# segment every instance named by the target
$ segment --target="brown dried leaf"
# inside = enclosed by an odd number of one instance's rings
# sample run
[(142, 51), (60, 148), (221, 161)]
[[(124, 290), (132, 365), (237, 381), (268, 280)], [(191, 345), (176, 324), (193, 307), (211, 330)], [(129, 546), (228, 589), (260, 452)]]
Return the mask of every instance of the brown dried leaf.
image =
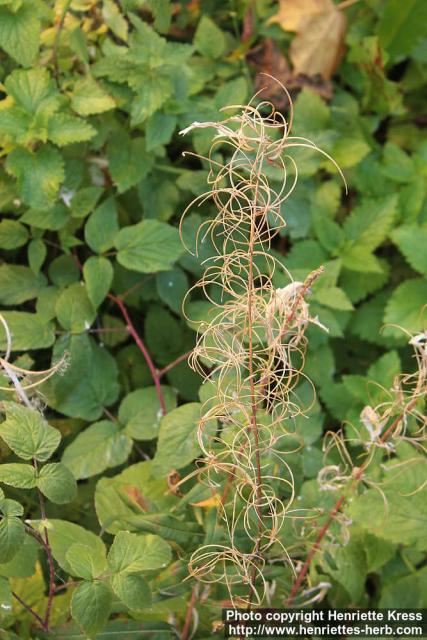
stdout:
[(292, 41), (290, 49), (290, 57), (296, 74), (304, 74), (312, 76), (318, 74), (328, 81), (337, 68), (343, 55), (344, 46), (344, 38), (346, 31), (347, 21), (342, 12), (335, 10), (330, 12), (311, 17), (304, 21), (301, 32)]
[(295, 76), (300, 74), (310, 76), (320, 75), (324, 80), (329, 80), (340, 62), (343, 52), (343, 46), (347, 23), (344, 13), (338, 10), (331, 0), (280, 0), (279, 12), (270, 19), (271, 23), (278, 23), (283, 29), (298, 32), (290, 46), (290, 56), (294, 69)]

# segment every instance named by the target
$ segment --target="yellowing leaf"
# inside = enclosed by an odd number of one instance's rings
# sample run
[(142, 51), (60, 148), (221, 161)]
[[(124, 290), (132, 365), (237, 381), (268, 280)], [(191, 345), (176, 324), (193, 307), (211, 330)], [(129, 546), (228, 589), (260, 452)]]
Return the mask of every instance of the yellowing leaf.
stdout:
[(220, 505), (221, 501), (221, 496), (217, 493), (216, 493), (207, 499), (194, 503), (189, 503), (193, 506), (202, 507), (217, 507)]
[(330, 12), (333, 7), (331, 0), (280, 0), (279, 12), (270, 19), (269, 23), (277, 23), (285, 30), (299, 32), (306, 19), (326, 12)]

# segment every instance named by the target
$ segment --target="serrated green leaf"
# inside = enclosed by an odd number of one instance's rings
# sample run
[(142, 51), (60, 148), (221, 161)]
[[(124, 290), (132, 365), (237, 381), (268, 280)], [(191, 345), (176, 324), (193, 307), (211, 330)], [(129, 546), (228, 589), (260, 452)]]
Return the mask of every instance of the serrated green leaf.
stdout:
[(16, 148), (8, 155), (6, 166), (7, 170), (16, 178), (20, 195), (23, 201), (30, 206), (41, 209), (51, 207), (58, 193), (59, 188), (64, 179), (64, 165), (62, 157), (58, 150), (49, 145), (45, 145), (33, 152), (23, 148)]
[(6, 305), (17, 305), (37, 297), (40, 292), (46, 284), (46, 278), (41, 274), (35, 275), (28, 267), (3, 263), (0, 267), (0, 303)]
[(197, 50), (201, 54), (214, 59), (219, 58), (223, 55), (226, 49), (226, 39), (222, 30), (207, 15), (203, 15), (198, 25), (194, 38), (194, 44)]
[(76, 479), (86, 478), (100, 473), (106, 469), (119, 465), (126, 461), (132, 449), (132, 440), (113, 422), (103, 420), (92, 425), (79, 434), (69, 446), (65, 449), (62, 461), (72, 472)]
[(345, 219), (344, 228), (347, 237), (352, 243), (371, 251), (378, 247), (388, 234), (396, 214), (397, 196), (393, 194), (381, 199), (367, 199), (354, 209), (350, 215)]
[(90, 216), (85, 226), (85, 238), (86, 242), (93, 251), (97, 253), (101, 253), (108, 250), (113, 246), (116, 235), (119, 230), (116, 204), (114, 198), (109, 198), (101, 203)]
[[(384, 318), (385, 324), (392, 324), (412, 332), (417, 332), (423, 330), (423, 322), (422, 311), (427, 299), (427, 280), (420, 278), (414, 278), (402, 282), (392, 293), (387, 303)], [(397, 328), (386, 327), (384, 331), (385, 335), (392, 336), (401, 334)]]
[(64, 146), (68, 144), (83, 142), (90, 140), (96, 133), (96, 131), (93, 126), (81, 119), (70, 115), (61, 113), (53, 115), (49, 120), (48, 129), (48, 138), (53, 142), (59, 146)]
[(353, 305), (343, 290), (337, 287), (323, 287), (318, 289), (312, 294), (313, 299), (324, 305), (333, 309), (344, 310), (353, 310)]
[(89, 298), (87, 290), (83, 283), (76, 282), (67, 287), (59, 296), (56, 303), (56, 313), (58, 320), (63, 328), (74, 333), (80, 333), (86, 331), (92, 324), (96, 317), (96, 311)]
[(408, 0), (404, 3), (394, 0), (390, 0), (385, 4), (384, 9), (379, 25), (379, 38), (381, 44), (394, 59), (410, 53), (415, 47), (417, 43), (426, 33), (425, 25), (427, 21), (427, 9), (424, 0)]
[(116, 106), (115, 100), (107, 93), (95, 79), (88, 75), (83, 79), (79, 80), (75, 85), (71, 98), (71, 107), (79, 116), (87, 116), (106, 112), (112, 109)]
[(390, 234), (393, 241), (398, 247), (410, 265), (417, 271), (427, 275), (427, 228), (416, 225), (401, 226)]
[(97, 578), (106, 570), (107, 566), (105, 548), (98, 547), (94, 548), (81, 543), (71, 544), (71, 546), (66, 553), (66, 560), (70, 568), (72, 575), (78, 576), (88, 580), (92, 580)]
[(169, 270), (184, 251), (177, 230), (166, 224), (155, 220), (146, 220), (138, 224), (126, 227), (120, 230), (115, 240), (115, 245), (118, 250), (117, 261), (126, 268), (143, 273), (152, 273)]
[(184, 467), (194, 459), (200, 451), (200, 447), (197, 438), (197, 426), (200, 415), (201, 404), (197, 403), (188, 403), (170, 412), (162, 418), (160, 425), (158, 443), (156, 454), (154, 461), (156, 468), (164, 472)]
[(107, 154), (110, 170), (113, 181), (117, 188), (120, 194), (136, 184), (146, 176), (153, 164), (153, 158), (147, 153), (144, 138), (140, 137), (131, 139), (124, 133), (119, 133), (111, 139), (108, 145)]
[(66, 353), (68, 362), (67, 374), (63, 376), (54, 376), (44, 385), (43, 389), (48, 405), (67, 416), (79, 418), (89, 421), (97, 420), (102, 414), (104, 406), (109, 406), (115, 402), (119, 389), (117, 379), (118, 373), (115, 361), (111, 354), (105, 349), (101, 347), (85, 334), (75, 336), (65, 337), (59, 340), (54, 347), (53, 358), (54, 363)]
[(77, 587), (72, 596), (71, 603), (71, 614), (73, 618), (84, 630), (90, 639), (95, 638), (96, 634), (103, 629), (108, 620), (110, 614), (112, 601), (112, 596), (111, 592), (106, 584), (97, 580), (96, 582), (84, 582)]
[(51, 463), (43, 466), (40, 471), (37, 481), (37, 485), (41, 492), (52, 502), (56, 504), (64, 504), (73, 500), (77, 493), (77, 486), (74, 477), (67, 467), (60, 463)]
[(41, 239), (35, 238), (29, 243), (27, 252), (29, 265), (34, 274), (38, 274), (46, 258), (47, 254), (47, 248), (45, 243)]
[[(162, 414), (160, 409), (159, 402), (155, 387), (148, 387), (143, 389), (139, 389), (130, 393), (125, 397), (120, 405), (118, 416), (121, 424), (125, 425), (125, 433), (132, 438), (139, 440), (151, 440), (157, 437)], [(177, 406), (176, 392), (170, 387), (162, 385), (161, 390), (166, 406), (168, 412)]]
[(113, 278), (113, 268), (110, 261), (107, 258), (101, 257), (91, 257), (84, 263), (83, 272), (88, 296), (94, 308), (97, 309), (109, 292)]
[(34, 61), (37, 55), (39, 46), (40, 20), (34, 7), (29, 2), (25, 2), (17, 11), (11, 11), (6, 7), (0, 7), (0, 47), (20, 64), (24, 66), (30, 66)]
[[(72, 545), (77, 544), (81, 544), (90, 548), (94, 558), (101, 556), (105, 556), (105, 547), (100, 537), (80, 526), (72, 522), (56, 519), (48, 519), (48, 527), (49, 539), (52, 549), (53, 556), (61, 568), (67, 573), (74, 574), (71, 566), (67, 560), (67, 554)], [(40, 521), (33, 521), (33, 526), (40, 524)]]
[(98, 187), (87, 187), (78, 191), (73, 197), (71, 203), (71, 215), (75, 218), (83, 218), (93, 211), (97, 203), (103, 192), (102, 188)]
[(102, 12), (102, 16), (105, 23), (113, 32), (118, 37), (123, 41), (127, 41), (128, 33), (128, 23), (120, 11), (119, 7), (111, 0), (103, 0)]
[(5, 442), (14, 452), (19, 457), (26, 460), (35, 459), (41, 462), (46, 461), (58, 447), (62, 436), (58, 430), (50, 426), (38, 411), (25, 407), (14, 402), (3, 402), (6, 418), (0, 425), (0, 435)]
[(6, 563), (12, 560), (20, 550), (25, 538), (25, 531), (23, 523), (16, 516), (9, 516), (3, 518), (0, 522), (0, 564)]
[(25, 245), (29, 237), (28, 231), (25, 226), (15, 220), (3, 219), (0, 223), (0, 248), (8, 250), (14, 249)]
[[(38, 314), (14, 311), (3, 311), (2, 315), (8, 326), (12, 337), (12, 351), (26, 351), (34, 349), (44, 349), (52, 346), (55, 340), (55, 328), (53, 323), (49, 322)], [(0, 333), (0, 349), (4, 350), (6, 347), (6, 338), (4, 333)]]
[(166, 114), (159, 111), (151, 116), (147, 121), (146, 126), (146, 148), (147, 152), (150, 152), (157, 147), (169, 143), (171, 139), (177, 123), (177, 117), (174, 115)]
[(37, 486), (36, 473), (34, 466), (27, 464), (9, 463), (0, 465), (0, 481), (10, 486), (19, 488), (30, 489)]
[(171, 559), (171, 551), (169, 545), (161, 538), (155, 535), (140, 535), (124, 531), (122, 531), (117, 534), (111, 547), (107, 558), (109, 567), (112, 572), (116, 574), (125, 573), (125, 574), (136, 573), (142, 571), (147, 571), (166, 567)]
[(151, 589), (143, 576), (136, 574), (123, 574), (122, 573), (111, 576), (110, 581), (111, 587), (118, 598), (131, 610), (139, 610), (147, 608), (151, 603)]

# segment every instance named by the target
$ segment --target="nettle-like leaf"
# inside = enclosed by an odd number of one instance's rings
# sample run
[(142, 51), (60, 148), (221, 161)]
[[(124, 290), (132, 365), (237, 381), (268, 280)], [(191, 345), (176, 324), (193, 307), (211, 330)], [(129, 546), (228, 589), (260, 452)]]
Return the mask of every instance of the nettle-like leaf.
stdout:
[(30, 66), (35, 60), (39, 49), (40, 33), (40, 21), (37, 9), (30, 0), (25, 0), (13, 10), (13, 7), (4, 6), (0, 6), (0, 47), (15, 60), (20, 64), (26, 66)]
[(98, 581), (90, 582), (84, 581), (77, 587), (73, 593), (71, 601), (71, 614), (73, 618), (83, 629), (90, 639), (94, 638), (104, 627), (110, 615), (112, 602), (112, 594), (108, 586), (104, 582)]
[(117, 466), (126, 461), (132, 449), (133, 441), (117, 424), (107, 420), (103, 420), (92, 425), (78, 434), (74, 441), (66, 448), (62, 459), (63, 463), (69, 468), (77, 479), (87, 478), (100, 473), (106, 469)]
[(48, 424), (38, 411), (25, 407), (14, 402), (3, 402), (6, 418), (0, 425), (0, 436), (19, 458), (26, 460), (34, 459), (43, 462), (50, 458), (59, 445), (61, 439), (61, 435), (59, 431)]
[(183, 250), (177, 230), (166, 224), (153, 220), (146, 220), (141, 223), (123, 228), (116, 236), (115, 245), (118, 250), (117, 258), (120, 264), (129, 269), (144, 273), (150, 273), (169, 270), (177, 259), (181, 256)]
[(188, 403), (168, 413), (160, 422), (158, 445), (154, 463), (156, 467), (159, 471), (166, 472), (172, 469), (179, 469), (185, 466), (195, 458), (200, 453), (200, 447), (197, 438), (197, 423), (200, 417), (201, 404), (197, 403)]

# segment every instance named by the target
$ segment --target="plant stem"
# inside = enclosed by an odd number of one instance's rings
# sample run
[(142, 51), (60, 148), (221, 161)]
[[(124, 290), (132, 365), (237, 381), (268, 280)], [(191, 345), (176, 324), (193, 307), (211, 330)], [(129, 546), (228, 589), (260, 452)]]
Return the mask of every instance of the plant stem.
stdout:
[[(338, 499), (329, 514), (326, 522), (320, 531), (293, 585), (289, 596), (286, 601), (286, 606), (290, 606), (295, 598), (299, 591), (313, 559), (320, 546), (322, 540), (332, 524), (337, 514), (346, 501), (347, 495), (343, 494)], [(385, 443), (395, 430), (403, 418), (405, 414), (413, 408), (418, 398), (413, 398), (407, 405), (399, 416), (396, 417), (380, 438), (381, 443)], [(354, 472), (351, 488), (354, 488), (362, 477), (369, 463), (367, 460), (366, 462)]]
[[(48, 631), (52, 604), (55, 591), (55, 573), (53, 557), (48, 534), (47, 528), (44, 526), (44, 543), (43, 545), (46, 551), (49, 570), (49, 586), (48, 597), (44, 620), (44, 628)], [(44, 496), (38, 488), (38, 494), (41, 517), (44, 523), (46, 520), (46, 513)], [(36, 459), (33, 459), (33, 465), (37, 473), (38, 467)], [(43, 536), (41, 536), (42, 540)]]
[(191, 624), (193, 611), (197, 600), (198, 592), (198, 584), (195, 584), (193, 587), (191, 596), (187, 607), (185, 619), (183, 628), (180, 636), (180, 640), (187, 640), (188, 638)]
[(156, 391), (162, 415), (166, 415), (167, 410), (165, 401), (161, 387), (159, 374), (147, 349), (143, 341), (139, 335), (131, 319), (126, 306), (122, 298), (109, 294), (109, 298), (117, 304), (127, 325), (129, 331), (139, 349), (144, 357), (149, 369)]
[(193, 350), (191, 350), (187, 352), (178, 357), (170, 363), (163, 368), (157, 371), (158, 377), (160, 378), (162, 377), (173, 368), (183, 361), (187, 359), (191, 354)]
[(31, 606), (27, 604), (24, 600), (20, 598), (20, 596), (13, 591), (12, 592), (12, 596), (34, 617), (39, 624), (43, 630), (47, 631), (48, 629), (45, 624), (45, 623), (41, 617), (37, 614)]

